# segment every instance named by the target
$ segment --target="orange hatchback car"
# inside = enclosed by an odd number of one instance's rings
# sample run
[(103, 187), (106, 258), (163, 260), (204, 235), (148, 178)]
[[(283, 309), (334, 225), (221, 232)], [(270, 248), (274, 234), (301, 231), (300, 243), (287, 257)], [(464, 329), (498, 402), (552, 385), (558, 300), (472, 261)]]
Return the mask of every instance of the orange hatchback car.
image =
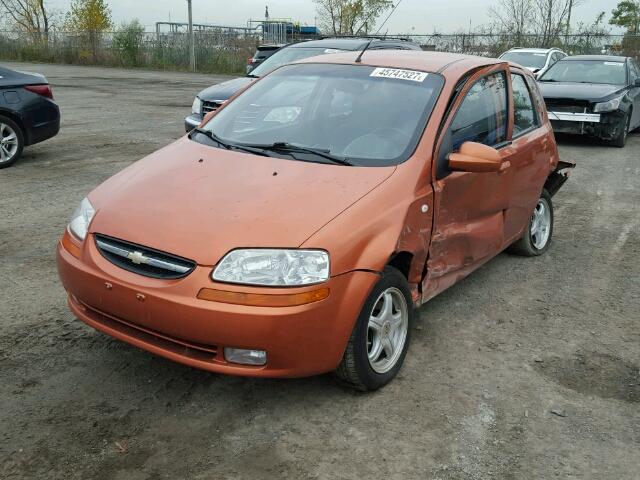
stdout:
[(260, 80), (208, 117), (189, 135), (135, 163), (99, 186), (81, 202), (58, 246), (58, 268), (73, 313), (90, 326), (116, 338), (175, 361), (214, 372), (261, 377), (299, 377), (334, 371), (343, 382), (363, 390), (375, 390), (390, 381), (401, 367), (409, 345), (415, 307), (435, 296), (508, 247), (522, 255), (537, 256), (549, 249), (554, 221), (551, 197), (566, 180), (570, 164), (559, 161), (551, 126), (532, 74), (525, 69), (493, 59), (440, 53), (375, 51), (329, 55), (282, 67)]

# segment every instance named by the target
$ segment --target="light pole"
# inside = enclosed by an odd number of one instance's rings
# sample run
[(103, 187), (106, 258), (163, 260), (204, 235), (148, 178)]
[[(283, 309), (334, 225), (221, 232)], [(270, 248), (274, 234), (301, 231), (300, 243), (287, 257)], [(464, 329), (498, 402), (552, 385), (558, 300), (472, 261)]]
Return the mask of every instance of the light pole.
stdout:
[(193, 28), (192, 5), (192, 0), (187, 0), (188, 6), (189, 39), (190, 47), (190, 66), (192, 71), (196, 70), (195, 45), (194, 31)]

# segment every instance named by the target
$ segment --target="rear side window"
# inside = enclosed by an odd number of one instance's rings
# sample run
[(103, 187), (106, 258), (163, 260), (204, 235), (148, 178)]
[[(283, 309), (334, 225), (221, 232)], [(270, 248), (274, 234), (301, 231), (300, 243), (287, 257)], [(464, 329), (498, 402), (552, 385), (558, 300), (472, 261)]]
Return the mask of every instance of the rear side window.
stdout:
[(500, 72), (486, 76), (477, 81), (467, 93), (450, 126), (451, 144), (453, 151), (457, 150), (466, 140), (494, 146), (506, 141), (507, 97), (506, 79), (504, 73)]
[(512, 81), (514, 108), (514, 126), (513, 137), (516, 137), (538, 126), (538, 121), (532, 98), (528, 87), (523, 76), (518, 74), (511, 74)]

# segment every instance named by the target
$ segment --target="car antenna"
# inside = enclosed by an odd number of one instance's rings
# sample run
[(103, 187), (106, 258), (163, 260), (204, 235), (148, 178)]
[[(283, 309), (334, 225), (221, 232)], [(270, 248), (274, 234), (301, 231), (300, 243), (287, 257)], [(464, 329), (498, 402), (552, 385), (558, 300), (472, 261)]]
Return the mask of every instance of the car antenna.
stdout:
[(355, 61), (355, 63), (361, 63), (362, 57), (364, 53), (365, 53), (372, 43), (374, 39), (372, 38), (365, 46), (358, 56)]

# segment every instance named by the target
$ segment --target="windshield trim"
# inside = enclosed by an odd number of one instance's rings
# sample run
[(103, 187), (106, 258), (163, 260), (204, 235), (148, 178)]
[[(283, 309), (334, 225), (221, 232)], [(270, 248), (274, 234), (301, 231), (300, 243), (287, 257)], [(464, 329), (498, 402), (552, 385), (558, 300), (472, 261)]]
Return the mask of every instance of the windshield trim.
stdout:
[[(438, 77), (441, 82), (438, 88), (434, 90), (433, 98), (426, 105), (417, 123), (411, 139), (406, 148), (399, 157), (388, 159), (380, 159), (361, 157), (345, 157), (349, 162), (353, 163), (353, 167), (375, 168), (380, 167), (397, 166), (402, 164), (414, 157), (419, 147), (422, 142), (444, 90), (446, 83), (446, 77), (440, 73), (418, 68), (403, 67), (410, 70), (427, 73), (431, 76)], [(402, 67), (378, 64), (374, 65), (362, 64), (357, 64), (346, 62), (340, 62), (306, 61), (302, 61), (295, 63), (283, 65), (257, 80), (246, 90), (239, 96), (234, 101), (239, 98), (261, 81), (282, 68), (293, 67), (299, 65), (311, 65), (344, 66), (367, 68), (400, 68)], [(201, 126), (204, 127), (216, 118), (216, 114), (205, 124)], [(235, 143), (228, 139), (220, 137), (224, 141), (228, 143)], [(227, 102), (227, 104), (232, 104), (232, 102)], [(431, 104), (431, 108), (426, 108)], [(293, 161), (298, 159), (291, 158)], [(240, 150), (239, 153), (245, 153)]]

